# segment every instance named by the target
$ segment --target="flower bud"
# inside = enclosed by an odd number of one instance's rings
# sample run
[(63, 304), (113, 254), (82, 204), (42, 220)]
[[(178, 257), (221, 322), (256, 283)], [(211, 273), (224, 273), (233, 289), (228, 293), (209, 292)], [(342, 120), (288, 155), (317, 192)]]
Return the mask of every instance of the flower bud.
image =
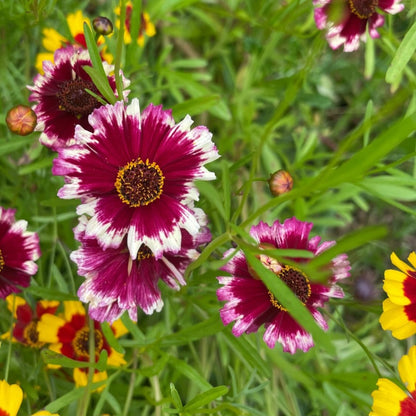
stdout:
[(101, 16), (100, 16), (93, 19), (93, 27), (96, 32), (97, 33), (105, 36), (111, 34), (113, 31), (113, 26), (112, 22), (108, 18)]
[(268, 182), (270, 190), (273, 196), (277, 196), (288, 192), (292, 189), (293, 185), (293, 179), (287, 171), (283, 170), (279, 170), (272, 174)]
[(24, 105), (17, 105), (8, 111), (6, 118), (6, 122), (9, 130), (18, 135), (25, 136), (31, 133), (35, 129), (37, 121), (37, 117), (35, 112), (29, 107)]

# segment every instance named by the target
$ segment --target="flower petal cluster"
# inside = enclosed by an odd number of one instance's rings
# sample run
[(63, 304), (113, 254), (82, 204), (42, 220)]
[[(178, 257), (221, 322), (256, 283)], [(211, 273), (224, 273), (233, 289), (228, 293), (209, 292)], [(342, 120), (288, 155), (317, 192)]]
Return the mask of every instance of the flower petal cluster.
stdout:
[(78, 295), (81, 301), (90, 303), (89, 314), (94, 320), (113, 322), (127, 309), (131, 319), (137, 322), (137, 307), (141, 308), (146, 314), (151, 314), (155, 311), (160, 311), (163, 306), (163, 302), (158, 285), (159, 279), (172, 289), (179, 290), (181, 285), (185, 285), (183, 275), (187, 266), (198, 257), (199, 253), (195, 248), (211, 240), (211, 234), (205, 226), (204, 215), (200, 214), (203, 227), (196, 236), (191, 236), (186, 230), (181, 230), (182, 244), (179, 252), (165, 252), (158, 260), (146, 245), (141, 246), (135, 259), (131, 258), (127, 245), (127, 236), (118, 248), (108, 248), (104, 250), (98, 243), (96, 238), (86, 236), (87, 220), (85, 216), (81, 217), (79, 224), (75, 231), (75, 238), (82, 243), (78, 250), (71, 253), (71, 258), (78, 266), (78, 274), (87, 278), (81, 286), (78, 291)]
[(372, 410), (368, 416), (390, 416), (394, 415), (403, 416), (412, 416), (416, 414), (416, 346), (412, 346), (409, 350), (408, 355), (404, 355), (399, 361), (398, 368), (401, 381), (406, 386), (406, 390), (404, 390), (396, 384), (390, 380), (385, 378), (380, 378), (377, 383), (378, 389), (372, 393), (373, 401)]
[(371, 38), (378, 38), (379, 34), (376, 29), (384, 24), (384, 16), (379, 12), (391, 14), (395, 14), (403, 10), (404, 6), (401, 2), (403, 0), (314, 0), (313, 3), (316, 7), (314, 12), (315, 20), (318, 29), (325, 29), (327, 33), (326, 37), (331, 48), (336, 49), (344, 44), (344, 52), (350, 52), (359, 48), (360, 40), (365, 41), (365, 34), (367, 26)]
[(30, 283), (30, 279), (37, 271), (37, 266), (35, 262), (40, 256), (40, 252), (39, 239), (36, 233), (27, 231), (27, 222), (24, 220), (15, 221), (15, 210), (0, 207), (0, 298), (5, 299), (9, 294), (20, 292), (21, 288), (28, 287)]
[[(55, 313), (59, 306), (59, 301), (53, 301), (41, 300), (36, 303), (35, 309), (32, 309), (30, 305), (21, 297), (13, 295), (10, 295), (6, 298), (8, 309), (12, 312), (15, 319), (12, 332), (14, 340), (31, 347), (36, 348), (40, 348), (45, 344), (39, 341), (39, 334), (37, 326), (39, 319), (46, 313), (55, 314)], [(6, 338), (10, 334), (5, 334), (2, 338)]]
[[(90, 361), (89, 350), (89, 336), (90, 332), (87, 314), (85, 309), (82, 303), (77, 301), (63, 301), (64, 309), (63, 314), (57, 315), (47, 313), (43, 314), (38, 324), (39, 340), (49, 344), (49, 349), (77, 361), (86, 362)], [(94, 321), (95, 360), (98, 361), (101, 351), (105, 350), (108, 354), (107, 364), (110, 366), (121, 366), (125, 364), (123, 356), (112, 348), (105, 337), (98, 322)], [(74, 379), (77, 386), (86, 386), (88, 379), (87, 368), (75, 368), (73, 372)], [(115, 321), (111, 327), (117, 339), (128, 331), (120, 321)], [(94, 371), (93, 382), (104, 380), (107, 378), (107, 372)]]
[(120, 247), (127, 235), (127, 245), (132, 259), (136, 259), (139, 251), (143, 245), (149, 248), (157, 260), (167, 251), (178, 253), (182, 246), (182, 229), (194, 236), (200, 231), (200, 224), (191, 204), (199, 198), (194, 180), (212, 180), (216, 176), (205, 168), (205, 164), (220, 157), (207, 128), (200, 126), (190, 129), (193, 120), (188, 116), (176, 125), (169, 111), (164, 111), (161, 106), (149, 105), (141, 115), (138, 100), (134, 99), (127, 107), (122, 102), (97, 108), (89, 117), (92, 132), (78, 125), (75, 134), (75, 144), (59, 150), (59, 157), (54, 160), (53, 174), (65, 176), (65, 184), (57, 194), (64, 199), (80, 198), (82, 203), (77, 210), (78, 214), (87, 214), (90, 218), (85, 229), (85, 236), (95, 238), (103, 249)]
[(399, 270), (390, 269), (385, 271), (385, 276), (383, 288), (389, 297), (383, 301), (383, 312), (380, 317), (380, 321), (381, 325), (384, 330), (391, 330), (394, 337), (401, 340), (416, 334), (416, 253), (412, 252), (408, 257), (409, 265), (399, 259), (394, 252), (391, 256), (391, 261)]
[(23, 392), (21, 388), (16, 384), (9, 384), (4, 380), (0, 380), (0, 415), (12, 416), (16, 416), (19, 409), (21, 405), (23, 398)]
[[(44, 28), (42, 32), (43, 36), (42, 44), (48, 52), (42, 52), (37, 55), (36, 62), (36, 68), (40, 74), (43, 74), (43, 61), (49, 61), (54, 62), (54, 53), (57, 49), (64, 48), (71, 45), (78, 49), (87, 49), (83, 25), (85, 21), (90, 26), (90, 19), (84, 16), (80, 9), (75, 12), (67, 15), (66, 20), (71, 36), (70, 40), (52, 28)], [(100, 53), (103, 60), (110, 64), (113, 62), (113, 56), (107, 52), (105, 44), (103, 46)], [(101, 46), (103, 42), (102, 38), (99, 38), (97, 43)]]
[[(140, 16), (140, 23), (138, 36), (137, 43), (140, 47), (144, 47), (145, 39), (145, 35), (148, 37), (153, 37), (156, 33), (156, 29), (147, 12), (142, 12)], [(131, 34), (131, 25), (133, 10), (133, 4), (131, 1), (127, 1), (126, 6), (126, 16), (124, 30), (124, 43), (129, 45), (132, 41)], [(116, 7), (115, 12), (116, 15), (120, 16), (120, 7)], [(120, 29), (120, 18), (116, 22), (116, 27)]]
[[(223, 286), (217, 290), (218, 299), (226, 302), (220, 312), (224, 326), (235, 321), (232, 331), (235, 336), (255, 332), (263, 325), (266, 329), (263, 338), (268, 347), (273, 348), (277, 342), (281, 343), (285, 352), (295, 353), (298, 348), (307, 352), (313, 345), (312, 336), (301, 327), (284, 307), (278, 301), (248, 264), (243, 252), (238, 251), (222, 269), (231, 275), (217, 278)], [(322, 307), (331, 297), (338, 298), (343, 298), (343, 290), (335, 283), (349, 276), (350, 265), (346, 255), (342, 254), (334, 258), (326, 267), (332, 272), (327, 284), (313, 283), (299, 268), (286, 264), (266, 255), (260, 255), (259, 259), (265, 267), (275, 273), (277, 277), (283, 280), (309, 310), (316, 321), (323, 329), (327, 329), (327, 324), (317, 307)], [(299, 249), (308, 250), (316, 256), (335, 244), (334, 241), (320, 243), (321, 237), (308, 238), (313, 224), (300, 221), (294, 217), (281, 223), (277, 221), (271, 226), (262, 222), (251, 228), (250, 233), (261, 249)], [(309, 260), (304, 258), (289, 258), (299, 264)], [(230, 249), (224, 255), (224, 259), (233, 253), (235, 249)]]
[[(103, 98), (89, 76), (82, 66), (92, 66), (88, 51), (69, 46), (55, 51), (55, 63), (48, 61), (43, 62), (44, 75), (38, 74), (34, 79), (34, 86), (27, 86), (31, 93), (29, 100), (36, 103), (34, 110), (38, 119), (37, 131), (41, 131), (40, 142), (44, 145), (55, 151), (74, 142), (75, 125), (80, 125), (86, 129), (91, 129), (88, 121), (88, 117), (94, 109), (102, 105), (97, 99), (86, 91), (86, 88)], [(115, 95), (117, 95), (115, 76), (109, 75), (113, 68), (105, 62), (102, 63), (110, 85)], [(128, 81), (124, 79), (124, 87), (128, 85)], [(124, 91), (126, 97), (129, 91)]]

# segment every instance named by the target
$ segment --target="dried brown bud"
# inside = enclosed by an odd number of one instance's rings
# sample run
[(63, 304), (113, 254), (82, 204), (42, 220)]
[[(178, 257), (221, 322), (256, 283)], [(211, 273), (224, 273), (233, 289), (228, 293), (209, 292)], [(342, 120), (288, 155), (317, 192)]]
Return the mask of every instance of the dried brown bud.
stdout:
[(113, 31), (113, 26), (112, 22), (108, 18), (101, 16), (100, 16), (93, 19), (93, 27), (96, 32), (97, 33), (105, 36), (111, 34)]
[(293, 185), (293, 179), (287, 171), (283, 170), (279, 170), (272, 174), (268, 182), (270, 190), (273, 196), (277, 196), (288, 192), (292, 189)]
[(37, 121), (37, 117), (34, 111), (30, 107), (23, 105), (18, 105), (9, 110), (6, 117), (6, 122), (9, 129), (14, 133), (23, 136), (30, 134), (35, 129)]

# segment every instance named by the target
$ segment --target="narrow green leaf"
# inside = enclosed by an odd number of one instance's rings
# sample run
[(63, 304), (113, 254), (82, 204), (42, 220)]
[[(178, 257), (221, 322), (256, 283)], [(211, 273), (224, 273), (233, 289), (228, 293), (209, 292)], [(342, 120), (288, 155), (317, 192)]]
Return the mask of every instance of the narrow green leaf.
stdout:
[(398, 48), (388, 69), (385, 78), (387, 83), (391, 84), (395, 90), (399, 84), (401, 79), (402, 73), (407, 64), (411, 58), (416, 48), (416, 21), (407, 32)]
[(6, 155), (23, 147), (34, 142), (36, 139), (33, 137), (26, 137), (22, 138), (14, 138), (11, 140), (0, 144), (0, 156)]
[(216, 399), (228, 393), (229, 389), (227, 386), (218, 386), (210, 389), (196, 396), (187, 403), (183, 408), (184, 411), (191, 411), (196, 410), (210, 403)]
[(170, 383), (170, 390), (172, 401), (177, 410), (181, 410), (183, 409), (183, 405), (178, 392), (177, 391), (174, 384), (172, 383)]
[(46, 300), (55, 300), (59, 301), (72, 300), (79, 300), (77, 296), (69, 294), (70, 293), (58, 291), (51, 288), (36, 286), (32, 285), (25, 289), (25, 292), (28, 292), (39, 298)]
[(116, 351), (124, 355), (125, 351), (116, 338), (113, 331), (108, 323), (109, 322), (102, 322), (101, 324), (101, 328), (106, 339), (111, 347)]
[(90, 28), (88, 24), (85, 22), (83, 23), (84, 35), (86, 42), (92, 65), (97, 71), (102, 78), (107, 80), (107, 77), (105, 73), (101, 58), (95, 39), (95, 37)]
[(222, 170), (222, 183), (223, 187), (224, 213), (225, 214), (224, 218), (227, 222), (230, 220), (231, 204), (231, 183), (228, 163), (224, 160), (223, 160), (221, 164)]
[(172, 107), (172, 113), (175, 119), (180, 119), (189, 114), (193, 116), (201, 113), (208, 110), (212, 107), (216, 105), (220, 102), (220, 96), (216, 94), (212, 94), (186, 100), (181, 102), (177, 104)]
[(124, 313), (121, 317), (122, 322), (134, 338), (137, 341), (141, 344), (145, 344), (145, 336), (141, 330), (139, 329), (138, 324), (132, 321), (129, 317), (127, 313)]
[(26, 165), (23, 166), (18, 169), (18, 175), (26, 175), (45, 168), (49, 168), (50, 169), (52, 165), (52, 161), (54, 160), (56, 156), (55, 155), (43, 158), (37, 160), (33, 163)]
[(106, 76), (104, 81), (102, 77), (99, 73), (95, 68), (88, 66), (83, 66), (83, 68), (91, 78), (97, 88), (103, 96), (110, 104), (114, 104), (117, 100), (109, 84), (107, 77)]
[(205, 379), (196, 369), (185, 362), (177, 358), (172, 355), (169, 355), (168, 362), (175, 370), (179, 372), (190, 380), (192, 384), (196, 385), (202, 389), (209, 389), (213, 386), (207, 381)]
[(315, 343), (321, 346), (331, 353), (335, 353), (335, 350), (330, 337), (317, 323), (309, 311), (305, 306), (297, 297), (287, 285), (272, 272), (263, 266), (261, 262), (252, 253), (245, 249), (246, 258), (257, 274), (263, 281), (276, 298), (288, 311), (293, 318), (307, 331), (311, 334)]

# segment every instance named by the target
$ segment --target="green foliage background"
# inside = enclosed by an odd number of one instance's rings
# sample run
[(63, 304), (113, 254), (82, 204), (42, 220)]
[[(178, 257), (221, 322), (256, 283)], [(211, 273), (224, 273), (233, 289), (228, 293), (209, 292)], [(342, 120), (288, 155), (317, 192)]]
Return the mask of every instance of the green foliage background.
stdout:
[[(200, 206), (208, 215), (214, 240), (188, 271), (188, 285), (175, 294), (161, 287), (165, 304), (162, 312), (148, 317), (141, 313), (137, 326), (124, 317), (131, 334), (112, 344), (124, 350), (128, 364), (125, 368), (112, 370), (104, 391), (91, 397), (89, 414), (139, 415), (190, 414), (249, 415), (361, 415), (369, 412), (378, 375), (396, 378), (397, 361), (413, 342), (396, 340), (381, 330), (378, 320), (381, 310), (383, 271), (390, 266), (389, 256), (392, 250), (404, 258), (415, 248), (415, 177), (416, 81), (412, 25), (416, 9), (414, 0), (405, 2), (406, 10), (394, 16), (388, 16), (377, 40), (370, 39), (355, 53), (331, 50), (314, 22), (312, 1), (236, 0), (221, 1), (153, 0), (143, 4), (133, 1), (136, 16), (143, 7), (157, 26), (157, 36), (147, 39), (143, 50), (133, 42), (124, 49), (122, 69), (131, 81), (129, 98), (139, 97), (143, 109), (151, 102), (172, 109), (176, 121), (190, 113), (196, 124), (208, 125), (222, 158), (208, 167), (217, 174), (216, 182), (200, 183)], [(63, 180), (50, 174), (54, 153), (38, 144), (38, 132), (22, 139), (7, 131), (4, 120), (8, 109), (19, 103), (27, 104), (36, 55), (42, 49), (42, 28), (52, 27), (69, 36), (65, 15), (79, 9), (92, 18), (101, 14), (115, 21), (115, 1), (4, 0), (0, 2), (0, 88), (2, 101), (0, 121), (0, 206), (17, 209), (17, 219), (27, 219), (30, 229), (39, 232), (42, 252), (37, 275), (23, 295), (31, 304), (40, 299), (76, 299), (76, 291), (82, 281), (68, 255), (77, 245), (71, 232), (77, 221), (75, 211), (77, 201), (60, 200), (56, 194)], [(235, 338), (221, 322), (218, 311), (221, 306), (216, 297), (223, 252), (234, 243), (253, 253), (247, 233), (260, 219), (269, 223), (292, 216), (314, 223), (313, 233), (340, 242), (329, 254), (349, 253), (353, 274), (345, 283), (346, 298), (331, 302), (325, 313), (330, 326), (327, 336), (322, 332), (315, 337), (316, 347), (305, 353), (285, 354), (279, 345), (271, 350), (263, 343), (262, 332)], [(66, 377), (72, 370), (46, 371), (47, 355), (13, 343), (10, 364), (9, 382), (19, 382), (26, 394), (20, 414), (27, 415), (45, 406), (61, 415), (75, 415), (84, 393)], [(271, 197), (266, 181), (272, 172), (282, 168), (292, 173), (295, 189), (281, 197)], [(10, 315), (2, 301), (0, 315), (3, 333), (10, 329)], [(9, 351), (7, 341), (0, 347), (0, 375)], [(319, 261), (310, 263), (310, 278), (319, 279)], [(107, 38), (109, 50), (115, 55), (116, 38)], [(397, 51), (408, 30), (408, 41)], [(138, 22), (131, 31), (138, 33)]]

